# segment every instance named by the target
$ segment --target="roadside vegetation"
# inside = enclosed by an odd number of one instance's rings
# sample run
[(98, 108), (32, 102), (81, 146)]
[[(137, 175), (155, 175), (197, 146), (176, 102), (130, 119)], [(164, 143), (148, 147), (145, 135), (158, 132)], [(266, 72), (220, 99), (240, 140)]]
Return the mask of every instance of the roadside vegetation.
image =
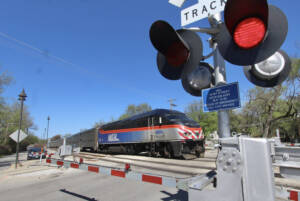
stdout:
[[(16, 143), (8, 136), (19, 129), (20, 112), (20, 104), (16, 95), (16, 99), (12, 104), (8, 104), (2, 94), (5, 87), (12, 83), (13, 79), (5, 73), (2, 72), (0, 75), (0, 156), (9, 154), (14, 153), (16, 148)], [(42, 143), (39, 138), (34, 135), (32, 131), (37, 130), (30, 115), (28, 108), (24, 104), (23, 113), (22, 128), (21, 128), (24, 132), (29, 134), (20, 144), (20, 151), (24, 151), (28, 145), (38, 143)]]

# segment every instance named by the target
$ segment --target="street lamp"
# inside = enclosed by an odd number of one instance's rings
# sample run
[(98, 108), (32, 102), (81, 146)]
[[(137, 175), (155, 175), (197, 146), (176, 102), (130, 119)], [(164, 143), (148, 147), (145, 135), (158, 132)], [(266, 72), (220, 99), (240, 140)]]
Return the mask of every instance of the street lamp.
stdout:
[(21, 101), (20, 121), (19, 122), (18, 136), (17, 139), (16, 155), (15, 169), (16, 168), (17, 168), (18, 161), (19, 147), (19, 141), (20, 133), (22, 122), (23, 107), (23, 103), (25, 100), (27, 96), (24, 90), (24, 88), (21, 93), (20, 95), (19, 93), (19, 99), (17, 99)]
[(48, 137), (49, 125), (50, 117), (48, 115), (47, 120), (48, 120), (47, 129), (47, 149), (49, 145)]

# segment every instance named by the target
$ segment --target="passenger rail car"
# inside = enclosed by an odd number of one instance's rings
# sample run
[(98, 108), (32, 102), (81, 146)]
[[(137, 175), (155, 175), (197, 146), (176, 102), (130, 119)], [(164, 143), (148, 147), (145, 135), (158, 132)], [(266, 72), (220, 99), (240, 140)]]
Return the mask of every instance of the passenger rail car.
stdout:
[(49, 148), (59, 148), (63, 143), (63, 139), (51, 140), (50, 138), (49, 144)]
[(69, 137), (66, 139), (66, 143), (67, 145), (71, 145), (74, 147), (81, 147), (79, 148), (83, 151), (88, 151), (97, 152), (98, 150), (98, 130), (97, 128), (93, 128), (91, 129), (85, 130), (78, 133)]
[[(98, 150), (98, 132), (99, 128), (94, 128), (86, 130), (85, 130), (66, 138), (66, 143), (67, 145), (71, 145), (74, 147), (80, 147), (81, 151), (88, 151), (97, 152)], [(56, 148), (60, 147), (63, 143), (63, 139), (57, 139), (59, 140), (49, 142), (49, 147), (52, 148)]]
[(157, 109), (145, 113), (133, 116), (129, 118), (104, 125), (99, 129), (98, 139), (99, 149), (102, 152), (121, 152), (129, 154), (136, 154), (142, 152), (148, 152), (151, 156), (155, 156), (159, 155), (165, 157), (180, 157), (187, 158), (192, 154), (198, 157), (203, 156), (205, 150), (204, 145), (204, 136), (202, 129), (198, 123), (190, 119), (183, 113), (173, 110)]

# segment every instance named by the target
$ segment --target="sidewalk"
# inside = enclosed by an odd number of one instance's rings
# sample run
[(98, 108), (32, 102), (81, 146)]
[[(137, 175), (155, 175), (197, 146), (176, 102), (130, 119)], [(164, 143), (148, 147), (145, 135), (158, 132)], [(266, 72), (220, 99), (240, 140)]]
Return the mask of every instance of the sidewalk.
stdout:
[(10, 176), (15, 175), (28, 173), (45, 170), (58, 168), (57, 167), (57, 166), (47, 164), (45, 161), (45, 159), (44, 158), (40, 164), (40, 160), (38, 160), (22, 161), (18, 166), (16, 170), (15, 165), (16, 164), (13, 164), (8, 168), (1, 171), (0, 172), (0, 178), (3, 176)]

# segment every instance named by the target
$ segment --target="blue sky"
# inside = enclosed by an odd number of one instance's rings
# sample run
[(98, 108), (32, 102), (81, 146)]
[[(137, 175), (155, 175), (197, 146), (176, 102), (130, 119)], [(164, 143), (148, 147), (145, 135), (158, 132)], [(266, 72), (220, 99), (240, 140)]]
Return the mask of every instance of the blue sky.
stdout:
[[(9, 103), (15, 101), (23, 87), (28, 96), (25, 102), (38, 129), (35, 133), (39, 137), (47, 124), (47, 115), (51, 117), (49, 135), (75, 133), (84, 128), (91, 128), (94, 123), (100, 120), (107, 121), (118, 118), (125, 110), (128, 104), (148, 103), (154, 108), (169, 108), (168, 99), (175, 98), (176, 110), (184, 111), (185, 105), (200, 99), (190, 95), (184, 91), (180, 81), (170, 81), (163, 78), (157, 70), (156, 61), (156, 50), (152, 47), (149, 37), (149, 28), (153, 22), (160, 19), (168, 21), (176, 29), (180, 29), (180, 10), (196, 3), (198, 0), (188, 0), (181, 9), (171, 5), (167, 0), (140, 1), (136, 0), (126, 1), (70, 0), (2, 0), (0, 6), (0, 72), (6, 72), (14, 78), (14, 83), (7, 87), (3, 95)], [(299, 14), (300, 2), (296, 0), (273, 0), (268, 2), (281, 8), (287, 16), (289, 23), (289, 30), (287, 38), (282, 48), (291, 56), (295, 56), (299, 51)], [(228, 82), (239, 82), (242, 101), (244, 100), (246, 91), (254, 86), (246, 80), (241, 67), (226, 63)], [(204, 54), (208, 54), (210, 50), (206, 41), (209, 36), (201, 34), (205, 49)], [(206, 19), (191, 24), (191, 26), (209, 27), (208, 23)], [(212, 64), (212, 59), (206, 61)]]

